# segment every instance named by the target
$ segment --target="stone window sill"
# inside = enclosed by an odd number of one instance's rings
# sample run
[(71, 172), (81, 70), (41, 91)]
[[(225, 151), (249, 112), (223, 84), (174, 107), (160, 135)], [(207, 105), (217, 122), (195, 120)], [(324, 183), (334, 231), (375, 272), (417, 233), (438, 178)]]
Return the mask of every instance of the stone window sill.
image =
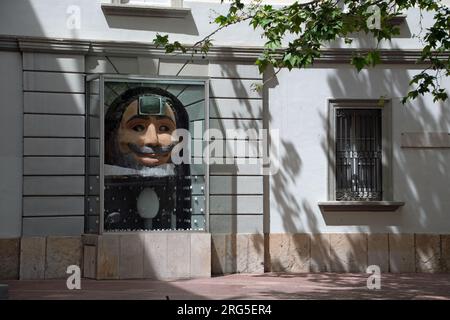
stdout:
[(406, 203), (403, 202), (393, 201), (326, 201), (324, 202), (318, 202), (318, 205), (322, 211), (395, 211)]
[(393, 26), (399, 26), (406, 22), (406, 15), (400, 15), (393, 18), (389, 19), (389, 24)]
[(100, 5), (105, 15), (129, 16), (148, 17), (153, 17), (176, 18), (184, 18), (189, 14), (191, 10), (190, 8), (170, 7), (149, 6), (143, 5), (116, 4), (110, 4), (104, 3)]

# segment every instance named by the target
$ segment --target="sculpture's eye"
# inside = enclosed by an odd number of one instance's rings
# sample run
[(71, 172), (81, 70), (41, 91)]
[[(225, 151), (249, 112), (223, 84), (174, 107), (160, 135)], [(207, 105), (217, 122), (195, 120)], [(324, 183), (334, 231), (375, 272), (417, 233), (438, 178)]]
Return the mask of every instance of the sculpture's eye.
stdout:
[(159, 131), (162, 132), (168, 132), (170, 130), (168, 126), (164, 125), (162, 125), (159, 127)]
[(133, 130), (137, 132), (143, 132), (145, 130), (145, 126), (141, 124), (139, 124), (134, 126), (133, 125), (132, 130)]

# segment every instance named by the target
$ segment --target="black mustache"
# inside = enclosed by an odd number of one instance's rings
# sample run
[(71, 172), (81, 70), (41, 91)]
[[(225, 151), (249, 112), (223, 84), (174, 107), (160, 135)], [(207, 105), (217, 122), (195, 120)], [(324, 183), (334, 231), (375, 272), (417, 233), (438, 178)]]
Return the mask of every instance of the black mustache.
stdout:
[(154, 147), (149, 146), (145, 146), (141, 147), (135, 144), (129, 142), (128, 146), (132, 151), (138, 154), (165, 154), (171, 151), (175, 145), (176, 144), (172, 144), (167, 146), (152, 146)]

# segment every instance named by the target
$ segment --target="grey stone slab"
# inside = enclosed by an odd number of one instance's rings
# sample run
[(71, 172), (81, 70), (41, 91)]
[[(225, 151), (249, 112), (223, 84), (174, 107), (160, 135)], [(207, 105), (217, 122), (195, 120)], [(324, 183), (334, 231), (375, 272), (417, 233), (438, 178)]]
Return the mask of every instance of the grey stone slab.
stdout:
[(27, 280), (44, 279), (45, 277), (46, 244), (46, 237), (21, 237), (20, 262), (20, 280)]
[(191, 246), (190, 255), (191, 253), (190, 262), (190, 278), (205, 277), (211, 277), (211, 234), (207, 233), (192, 233), (190, 246)]
[(23, 217), (23, 236), (44, 236), (48, 235), (63, 236), (74, 236), (81, 235), (84, 231), (84, 217), (82, 216), (76, 217), (69, 216), (65, 217)]
[(263, 194), (263, 176), (210, 176), (210, 195), (219, 194)]
[(415, 272), (415, 259), (414, 238), (414, 234), (389, 234), (389, 267), (390, 271), (395, 273), (400, 272)]
[(78, 93), (84, 93), (85, 89), (84, 78), (84, 74), (66, 73), (44, 72), (33, 72), (25, 71), (23, 75), (24, 77), (24, 91), (36, 91), (55, 92)]
[(168, 233), (167, 238), (167, 253), (168, 257), (167, 270), (167, 278), (172, 279), (176, 279), (189, 278), (191, 273), (190, 267), (191, 247), (191, 241), (189, 233)]
[(184, 61), (171, 60), (165, 59), (161, 59), (159, 65), (159, 75), (172, 76), (185, 76), (204, 77), (208, 77), (208, 61), (200, 61), (190, 62), (186, 65)]
[(145, 239), (143, 234), (132, 234), (128, 235), (120, 235), (120, 247), (119, 270), (119, 279), (142, 279), (144, 274), (143, 270), (144, 268), (144, 243)]
[(24, 114), (24, 136), (29, 137), (69, 137), (73, 138), (85, 136), (85, 116), (50, 115), (30, 114)]
[(46, 260), (45, 277), (47, 279), (67, 278), (67, 268), (72, 265), (75, 265), (81, 268), (82, 255), (81, 236), (75, 237), (53, 237), (49, 236), (47, 239)]
[(166, 279), (168, 276), (168, 254), (170, 254), (168, 251), (168, 233), (158, 233), (146, 233), (144, 241), (144, 275), (145, 278), (156, 279)]
[(258, 99), (263, 97), (260, 91), (253, 90), (252, 87), (253, 84), (260, 84), (263, 82), (261, 80), (257, 80), (229, 79), (211, 79), (210, 84), (210, 96), (213, 98), (254, 98)]
[(263, 233), (263, 215), (210, 215), (210, 232), (214, 234), (215, 233)]
[(213, 214), (263, 214), (263, 197), (258, 195), (256, 196), (252, 196), (232, 195), (227, 196), (219, 195), (210, 196), (210, 213)]
[(24, 112), (29, 113), (43, 113), (66, 114), (72, 114), (85, 115), (85, 94), (63, 93), (24, 92)]
[(39, 53), (23, 52), (23, 69), (26, 70), (58, 71), (65, 72), (84, 72), (85, 70), (84, 60), (85, 60), (83, 55), (77, 55), (61, 54)]
[(81, 175), (85, 173), (85, 161), (84, 157), (32, 157), (28, 156), (24, 158), (24, 174), (27, 175)]
[(368, 234), (368, 265), (375, 265), (380, 267), (381, 272), (389, 272), (389, 253), (388, 234)]
[(84, 215), (84, 197), (23, 197), (23, 215), (27, 217), (38, 216), (49, 216), (56, 215), (54, 216), (65, 215)]
[(84, 176), (25, 176), (23, 181), (24, 195), (31, 195), (29, 196), (38, 195), (84, 195)]
[(210, 99), (210, 118), (221, 118), (244, 119), (263, 119), (263, 107), (262, 100), (236, 99)]
[(120, 239), (118, 235), (103, 235), (98, 237), (98, 243), (97, 252), (98, 256), (97, 265), (97, 279), (119, 279), (119, 267), (120, 245)]
[(18, 279), (19, 275), (19, 244), (20, 242), (18, 238), (13, 238), (9, 239), (0, 239), (0, 279)]
[(46, 156), (44, 155), (53, 156), (84, 156), (85, 152), (85, 140), (81, 138), (74, 138), (76, 139), (68, 138), (24, 138), (24, 156)]
[(415, 246), (416, 272), (425, 272), (432, 273), (441, 272), (441, 243), (439, 235), (427, 234), (415, 234)]
[(232, 78), (236, 79), (240, 78), (253, 79), (262, 79), (262, 75), (259, 73), (258, 66), (253, 63), (247, 63), (227, 61), (217, 61), (209, 64), (209, 76), (213, 78)]

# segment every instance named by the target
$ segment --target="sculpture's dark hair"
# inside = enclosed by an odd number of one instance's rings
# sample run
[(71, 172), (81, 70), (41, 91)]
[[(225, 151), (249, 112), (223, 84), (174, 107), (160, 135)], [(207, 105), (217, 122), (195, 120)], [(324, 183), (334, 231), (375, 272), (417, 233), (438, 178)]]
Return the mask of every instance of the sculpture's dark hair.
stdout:
[(128, 105), (142, 95), (149, 94), (154, 94), (170, 98), (172, 102), (172, 106), (176, 119), (177, 128), (189, 129), (189, 124), (188, 115), (182, 103), (178, 99), (178, 98), (169, 92), (161, 88), (155, 87), (136, 87), (127, 90), (117, 97), (111, 104), (105, 116), (105, 131), (107, 134), (112, 133), (118, 128), (125, 110)]

